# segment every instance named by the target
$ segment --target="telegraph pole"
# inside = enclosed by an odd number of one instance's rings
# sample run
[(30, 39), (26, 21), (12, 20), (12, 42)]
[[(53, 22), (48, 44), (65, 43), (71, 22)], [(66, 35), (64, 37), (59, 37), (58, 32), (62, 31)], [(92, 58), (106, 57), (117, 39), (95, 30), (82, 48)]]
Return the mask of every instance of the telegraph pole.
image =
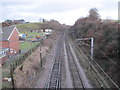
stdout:
[(42, 68), (42, 59), (41, 48), (41, 42), (40, 45), (40, 64)]
[(31, 54), (32, 52), (32, 40), (31, 42)]
[(95, 39), (91, 38), (91, 59), (93, 59), (93, 40)]

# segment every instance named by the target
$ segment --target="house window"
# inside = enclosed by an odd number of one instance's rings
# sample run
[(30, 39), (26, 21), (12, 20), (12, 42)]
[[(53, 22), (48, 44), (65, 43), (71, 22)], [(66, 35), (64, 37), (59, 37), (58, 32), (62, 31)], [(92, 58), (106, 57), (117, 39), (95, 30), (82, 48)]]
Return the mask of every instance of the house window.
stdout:
[(10, 52), (13, 53), (13, 49), (10, 49)]

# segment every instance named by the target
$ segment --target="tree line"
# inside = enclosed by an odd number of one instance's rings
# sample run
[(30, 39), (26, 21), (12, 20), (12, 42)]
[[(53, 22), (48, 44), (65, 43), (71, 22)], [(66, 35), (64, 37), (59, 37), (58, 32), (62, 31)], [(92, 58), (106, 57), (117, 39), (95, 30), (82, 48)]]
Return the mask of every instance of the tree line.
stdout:
[(119, 67), (116, 65), (117, 66), (112, 66), (111, 62), (108, 60), (106, 60), (106, 56), (118, 64), (119, 61), (118, 56), (119, 58), (118, 54), (119, 50), (118, 49), (118, 38), (120, 38), (120, 35), (119, 37), (118, 33), (120, 30), (118, 28), (118, 21), (110, 20), (109, 19), (103, 20), (101, 19), (97, 9), (95, 8), (93, 8), (89, 10), (89, 15), (86, 17), (82, 17), (78, 19), (75, 23), (69, 30), (71, 37), (73, 37), (77, 39), (78, 38), (89, 38), (93, 37), (94, 39), (94, 48), (97, 48), (105, 54), (106, 55), (103, 55), (99, 53), (97, 52), (99, 51), (94, 51), (94, 58), (96, 58), (97, 62), (102, 66), (103, 66), (105, 71), (113, 78), (116, 83), (119, 83), (120, 81), (119, 79), (118, 81), (118, 76), (120, 76), (120, 72), (119, 74), (118, 71)]
[(14, 20), (10, 20), (8, 19), (3, 22), (2, 23), (2, 27), (9, 26), (17, 24), (22, 24), (26, 23), (24, 19)]

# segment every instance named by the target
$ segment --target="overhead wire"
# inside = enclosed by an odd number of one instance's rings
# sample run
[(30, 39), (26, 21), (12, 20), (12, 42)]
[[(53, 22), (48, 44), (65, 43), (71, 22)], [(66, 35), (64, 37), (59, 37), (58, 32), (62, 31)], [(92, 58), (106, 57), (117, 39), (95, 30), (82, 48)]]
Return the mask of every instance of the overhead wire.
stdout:
[[(102, 68), (94, 59), (95, 58), (92, 58), (93, 60), (96, 64), (102, 71), (109, 79), (118, 89), (119, 87), (118, 86), (109, 76)], [(98, 51), (102, 54), (109, 60), (116, 65), (119, 65), (109, 57), (103, 52), (98, 48), (96, 47), (95, 46), (94, 51), (96, 49)], [(91, 46), (85, 43), (86, 46), (90, 47)], [(87, 52), (85, 53), (88, 53), (88, 57), (89, 56), (91, 55)], [(81, 33), (82, 35), (82, 33), (79, 29), (79, 33)], [(108, 36), (106, 39), (105, 37), (105, 40), (109, 38)], [(74, 36), (75, 36), (75, 35), (74, 34)], [(85, 48), (84, 47), (84, 49), (85, 49)]]
[[(94, 61), (95, 63), (100, 69), (108, 78), (118, 89), (119, 87), (118, 86), (111, 78), (103, 69), (95, 60), (96, 59), (92, 58), (93, 59), (93, 63)], [(87, 54), (89, 56), (91, 55), (86, 51), (88, 50), (85, 50), (86, 49), (82, 47)]]

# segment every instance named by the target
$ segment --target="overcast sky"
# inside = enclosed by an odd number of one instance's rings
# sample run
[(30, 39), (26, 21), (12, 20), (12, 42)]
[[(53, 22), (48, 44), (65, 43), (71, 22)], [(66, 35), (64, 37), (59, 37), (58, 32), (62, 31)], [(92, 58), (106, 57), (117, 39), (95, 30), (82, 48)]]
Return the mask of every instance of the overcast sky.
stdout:
[(73, 25), (77, 19), (81, 17), (85, 17), (89, 14), (89, 10), (92, 8), (97, 8), (100, 15), (102, 19), (104, 19), (109, 18), (118, 20), (118, 1), (120, 0), (18, 0), (20, 1), (14, 0), (0, 0), (0, 11), (2, 12), (0, 16), (0, 20), (5, 21), (3, 20), (10, 19), (12, 20), (17, 19), (25, 19), (25, 21), (36, 22), (40, 21), (39, 20), (39, 18), (44, 18), (48, 20), (53, 19), (57, 20), (58, 21), (63, 24), (64, 23), (68, 25)]

